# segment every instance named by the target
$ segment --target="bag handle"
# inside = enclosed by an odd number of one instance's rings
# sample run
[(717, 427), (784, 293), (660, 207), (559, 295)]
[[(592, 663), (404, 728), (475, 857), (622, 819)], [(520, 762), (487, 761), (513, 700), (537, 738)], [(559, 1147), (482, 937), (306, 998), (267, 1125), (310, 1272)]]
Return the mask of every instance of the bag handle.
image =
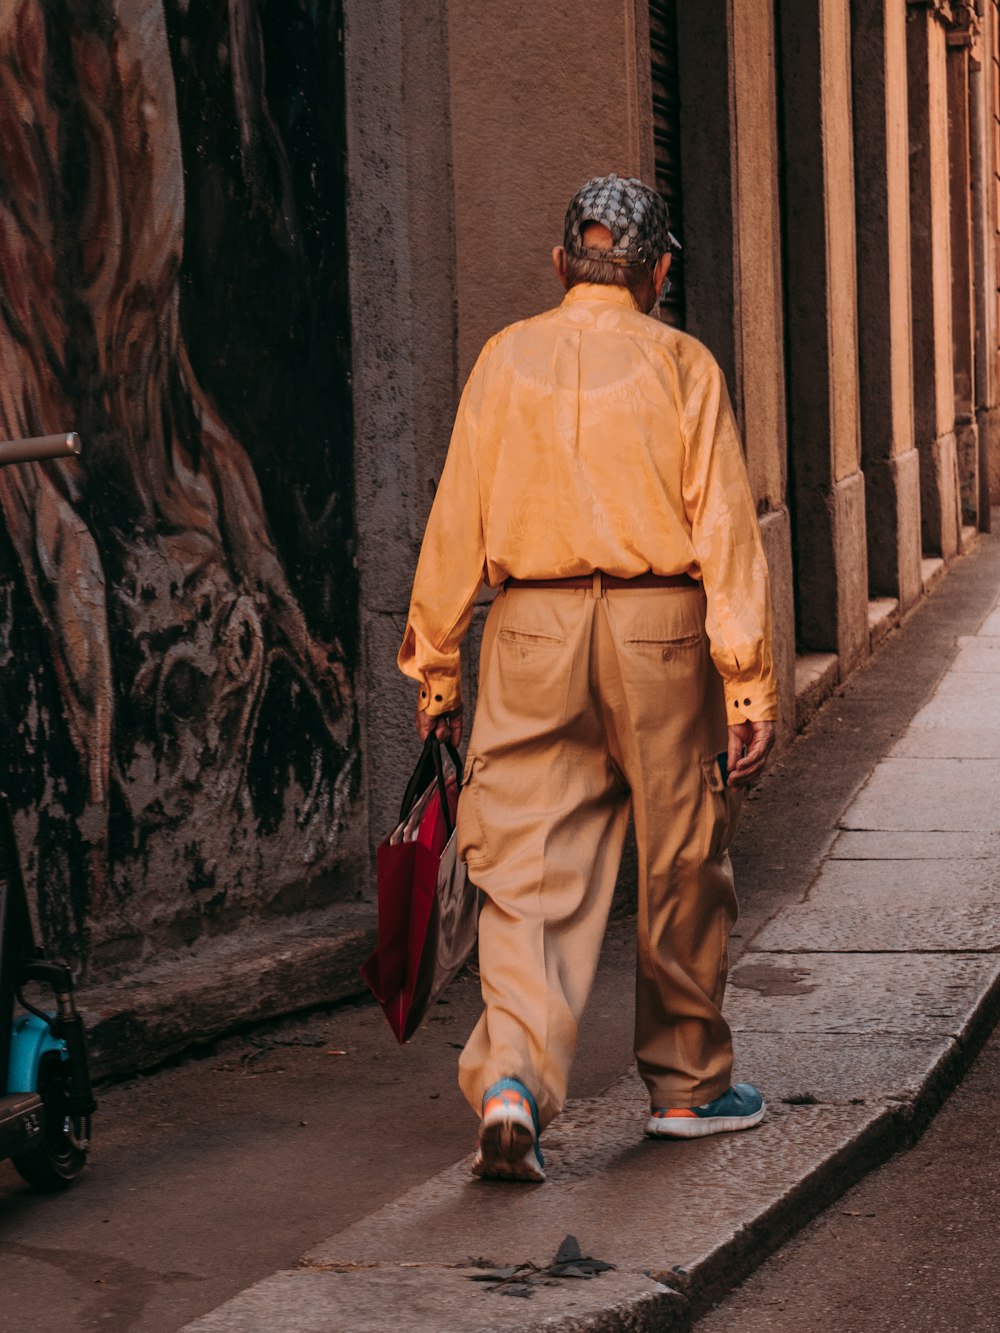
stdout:
[[(416, 802), (432, 780), (436, 778), (449, 839), (453, 830), (449, 807), (446, 797), (446, 783), (443, 763), (442, 744), (433, 732), (426, 739), (416, 766), (404, 793), (398, 823), (404, 823)], [(457, 749), (449, 739), (444, 742), (444, 747), (454, 768), (457, 790), (462, 790), (462, 762)]]
[(441, 810), (444, 819), (446, 831), (446, 839), (450, 840), (454, 830), (447, 795), (447, 789), (440, 743), (437, 738), (432, 736), (435, 742), (432, 750)]

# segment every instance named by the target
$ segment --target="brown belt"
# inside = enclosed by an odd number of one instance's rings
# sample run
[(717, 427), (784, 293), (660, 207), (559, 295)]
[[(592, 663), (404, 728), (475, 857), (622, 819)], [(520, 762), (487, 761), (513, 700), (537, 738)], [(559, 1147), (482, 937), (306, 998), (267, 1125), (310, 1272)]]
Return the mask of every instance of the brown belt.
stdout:
[(629, 578), (614, 576), (596, 570), (594, 575), (585, 575), (562, 578), (520, 579), (508, 576), (503, 585), (508, 588), (565, 589), (591, 589), (597, 577), (603, 589), (691, 588), (699, 586), (699, 581), (686, 574), (664, 576), (648, 572)]

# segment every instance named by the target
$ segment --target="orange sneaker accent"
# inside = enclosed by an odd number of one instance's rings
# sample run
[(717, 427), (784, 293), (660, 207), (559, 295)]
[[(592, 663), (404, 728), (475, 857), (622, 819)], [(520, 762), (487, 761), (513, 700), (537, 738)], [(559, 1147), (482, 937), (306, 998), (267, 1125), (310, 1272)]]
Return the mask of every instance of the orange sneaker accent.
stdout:
[(516, 1108), (525, 1112), (530, 1118), (531, 1114), (530, 1106), (526, 1099), (519, 1094), (511, 1092), (504, 1092), (491, 1098), (485, 1103), (482, 1114), (484, 1119), (494, 1110), (501, 1111), (506, 1108)]
[(698, 1118), (695, 1112), (689, 1109), (679, 1109), (675, 1108), (656, 1113), (659, 1118), (689, 1118), (696, 1119)]

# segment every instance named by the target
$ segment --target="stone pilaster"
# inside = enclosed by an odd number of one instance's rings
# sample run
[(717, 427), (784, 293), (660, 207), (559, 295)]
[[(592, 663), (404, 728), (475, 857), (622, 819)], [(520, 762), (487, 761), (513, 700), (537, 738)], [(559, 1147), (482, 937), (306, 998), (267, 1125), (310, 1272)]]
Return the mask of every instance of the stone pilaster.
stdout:
[(914, 443), (910, 269), (908, 104), (906, 70), (906, 8), (904, 0), (855, 3), (852, 34), (855, 170), (857, 206), (860, 394), (862, 453), (866, 487), (869, 588), (873, 596), (896, 596), (905, 610), (922, 592), (919, 463)]
[(959, 487), (955, 425), (952, 265), (948, 114), (947, 36), (954, 19), (953, 6), (945, 0), (909, 0), (907, 19), (907, 60), (909, 81), (911, 252), (915, 437), (920, 459), (923, 550), (949, 559), (958, 551), (960, 530)]
[(796, 615), (799, 645), (808, 650), (837, 652), (842, 675), (868, 651), (867, 584), (864, 483), (860, 467), (856, 257), (850, 63), (850, 15), (847, 0), (802, 0), (781, 7), (780, 32), (782, 67), (786, 194), (789, 449), (795, 537)]

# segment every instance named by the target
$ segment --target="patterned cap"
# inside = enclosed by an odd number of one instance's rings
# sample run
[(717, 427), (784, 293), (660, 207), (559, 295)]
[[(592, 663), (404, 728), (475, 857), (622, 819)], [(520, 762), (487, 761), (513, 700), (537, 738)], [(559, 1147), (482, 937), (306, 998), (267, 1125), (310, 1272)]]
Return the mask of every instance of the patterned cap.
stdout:
[[(682, 248), (670, 231), (668, 206), (659, 193), (636, 178), (622, 178), (612, 175), (590, 179), (575, 195), (568, 208), (565, 221), (564, 247), (570, 255), (623, 265), (654, 262), (669, 250)], [(582, 236), (583, 228), (589, 223), (598, 223), (609, 229), (612, 236), (611, 249), (584, 246)]]

